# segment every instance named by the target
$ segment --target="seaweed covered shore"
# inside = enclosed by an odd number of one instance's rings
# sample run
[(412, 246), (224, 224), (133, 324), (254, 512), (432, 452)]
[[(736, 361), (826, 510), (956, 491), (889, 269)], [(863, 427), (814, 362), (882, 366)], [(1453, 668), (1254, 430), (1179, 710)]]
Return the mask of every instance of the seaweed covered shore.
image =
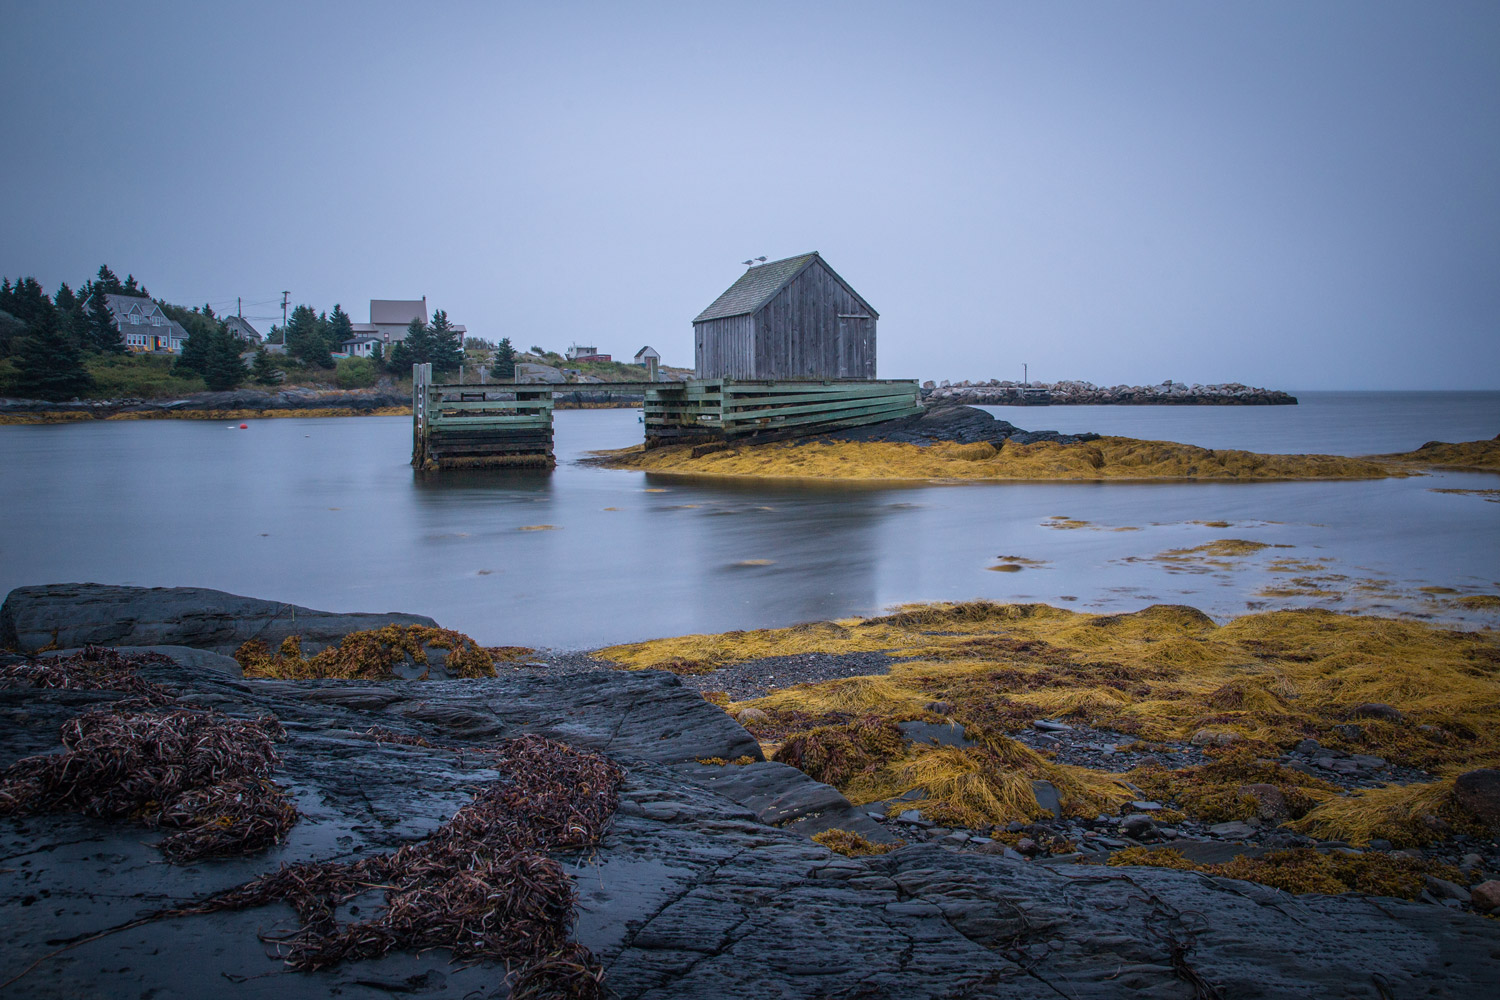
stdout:
[[(1494, 716), (1499, 662), (1494, 634), (1324, 612), (1264, 614), (1217, 625), (1187, 607), (1096, 617), (1038, 605), (918, 604), (875, 618), (629, 644), (585, 656), (483, 646), (413, 615), (334, 614), (207, 591), (65, 585), (13, 590), (0, 611), (0, 827), (0, 907), (8, 926), (0, 998), (117, 995), (537, 997), (899, 996), (916, 998), (1309, 996), (1493, 996), (1500, 979), (1498, 871)], [(42, 649), (108, 631), (110, 647)]]
[(860, 480), (921, 480), (949, 482), (1062, 480), (1085, 481), (1182, 480), (1227, 481), (1349, 480), (1409, 476), (1426, 467), (1488, 471), (1500, 470), (1500, 439), (1452, 444), (1430, 442), (1414, 452), (1366, 457), (1267, 454), (1113, 436), (1024, 431), (971, 406), (939, 406), (911, 418), (791, 441), (745, 441), (634, 447), (596, 453), (596, 462), (607, 467), (696, 476)]
[[(1307, 610), (1248, 615), (1221, 626), (1190, 607), (1157, 605), (1132, 614), (1090, 615), (1047, 606), (975, 603), (908, 606), (883, 617), (822, 622), (774, 630), (686, 636), (612, 647), (595, 654), (627, 668), (677, 671), (758, 737), (765, 754), (837, 787), (902, 840), (943, 838), (1033, 856), (1110, 861), (1132, 848), (1156, 844), (1158, 852), (1122, 855), (1132, 864), (1184, 863), (1181, 853), (1221, 861), (1245, 857), (1236, 875), (1288, 888), (1331, 884), (1331, 863), (1309, 854), (1298, 865), (1318, 869), (1302, 884), (1284, 876), (1281, 858), (1250, 864), (1275, 850), (1366, 851), (1406, 874), (1384, 888), (1412, 898), (1424, 892), (1428, 875), (1467, 887), (1500, 871), (1500, 800), (1500, 643), (1493, 631), (1455, 631), (1417, 622)], [(805, 682), (788, 660), (857, 662), (858, 675)], [(770, 691), (749, 698), (725, 691), (769, 659), (776, 664)]]

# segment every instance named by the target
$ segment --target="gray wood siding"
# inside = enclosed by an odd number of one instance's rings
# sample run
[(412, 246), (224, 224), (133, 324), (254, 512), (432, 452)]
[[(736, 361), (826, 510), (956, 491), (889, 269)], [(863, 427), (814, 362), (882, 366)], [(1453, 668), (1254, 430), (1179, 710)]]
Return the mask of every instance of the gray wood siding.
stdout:
[(755, 314), (754, 345), (754, 377), (765, 379), (839, 378), (870, 379), (876, 377), (875, 334), (876, 319), (820, 262), (816, 260)]
[(724, 378), (786, 380), (809, 379), (872, 379), (876, 377), (876, 325), (878, 317), (848, 290), (820, 258), (816, 258), (753, 314), (706, 320), (694, 324), (696, 376), (701, 379)]
[(695, 374), (700, 378), (732, 378), (753, 379), (758, 377), (752, 348), (754, 323), (750, 314), (711, 320), (694, 324), (695, 348)]

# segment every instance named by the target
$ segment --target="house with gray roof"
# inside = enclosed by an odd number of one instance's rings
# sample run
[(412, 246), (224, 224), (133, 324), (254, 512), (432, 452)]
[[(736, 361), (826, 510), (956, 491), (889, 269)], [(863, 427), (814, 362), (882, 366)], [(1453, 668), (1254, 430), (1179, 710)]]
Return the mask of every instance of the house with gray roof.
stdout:
[(127, 351), (138, 353), (180, 353), (190, 335), (180, 324), (167, 317), (159, 305), (149, 298), (106, 293), (104, 297)]
[(876, 312), (816, 251), (751, 267), (693, 320), (696, 378), (778, 379), (782, 380), (873, 379), (876, 373)]
[(224, 320), (229, 332), (235, 337), (252, 345), (259, 345), (263, 340), (262, 335), (247, 321), (239, 316), (229, 316)]

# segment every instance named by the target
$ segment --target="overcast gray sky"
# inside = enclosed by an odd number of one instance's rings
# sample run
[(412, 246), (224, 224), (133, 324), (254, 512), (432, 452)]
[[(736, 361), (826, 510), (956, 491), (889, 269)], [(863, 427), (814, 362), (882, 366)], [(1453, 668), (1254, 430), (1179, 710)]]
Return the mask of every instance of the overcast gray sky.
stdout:
[(268, 315), (281, 296), (367, 318), (368, 298), (426, 297), (475, 334), (560, 349), (577, 340), (626, 358), (649, 342), (671, 363), (692, 364), (691, 318), (741, 273), (743, 258), (819, 251), (878, 311), (881, 377), (970, 378), (1081, 378), (1099, 383), (1236, 380), (1282, 388), (1500, 388), (1500, 3), (1489, 0), (1187, 2), (406, 4), (1, 2), (0, 83), (10, 125), (0, 164), (0, 272), (77, 285), (104, 261), (166, 299)]

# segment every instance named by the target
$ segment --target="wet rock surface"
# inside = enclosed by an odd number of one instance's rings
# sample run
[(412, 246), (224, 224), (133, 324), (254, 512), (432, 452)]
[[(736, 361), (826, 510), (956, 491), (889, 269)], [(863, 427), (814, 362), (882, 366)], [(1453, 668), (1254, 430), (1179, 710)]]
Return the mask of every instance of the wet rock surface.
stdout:
[(1067, 444), (1098, 439), (1098, 434), (1062, 434), (1056, 431), (1025, 431), (982, 410), (956, 402), (933, 401), (919, 414), (899, 420), (841, 430), (818, 436), (817, 440), (866, 442), (884, 441), (916, 444), (920, 446), (943, 442), (966, 444), (986, 442), (998, 447), (1008, 440), (1020, 444), (1050, 441)]
[(286, 636), (301, 635), (304, 652), (313, 653), (355, 631), (378, 628), (391, 623), (436, 626), (430, 617), (401, 613), (336, 613), (194, 587), (146, 588), (84, 583), (22, 587), (12, 590), (0, 608), (0, 646), (28, 653), (39, 650), (98, 645), (123, 646), (185, 646), (230, 656), (243, 642), (257, 638), (274, 650)]
[[(140, 670), (144, 679), (174, 688), (180, 698), (246, 718), (274, 712), (288, 732), (279, 780), (294, 796), (303, 816), (279, 848), (243, 859), (166, 866), (141, 828), (65, 815), (0, 818), (0, 902), (8, 930), (0, 978), (8, 979), (60, 946), (73, 945), (0, 990), (0, 996), (502, 997), (503, 969), (451, 964), (442, 951), (397, 954), (310, 973), (285, 971), (270, 940), (296, 926), (282, 905), (154, 922), (91, 939), (155, 909), (200, 897), (286, 863), (391, 850), (435, 830), (490, 773), (479, 755), (372, 740), (362, 734), (373, 725), (455, 748), (535, 732), (608, 755), (628, 770), (612, 827), (598, 852), (565, 860), (580, 894), (575, 936), (605, 962), (608, 987), (619, 997), (1113, 997), (1135, 991), (1154, 996), (1493, 996), (1500, 985), (1500, 924), (1443, 906), (1357, 897), (1292, 896), (1258, 885), (1163, 869), (1107, 868), (1040, 860), (1045, 826), (1011, 847), (986, 836), (911, 824), (905, 839), (932, 838), (871, 859), (841, 858), (806, 838), (827, 826), (892, 832), (849, 805), (838, 792), (784, 765), (762, 762), (756, 740), (674, 676), (658, 672), (506, 673), (492, 681), (354, 682), (245, 680), (209, 666), (155, 663)], [(67, 718), (120, 699), (108, 691), (0, 689), (0, 765), (56, 749), (58, 728)], [(1148, 802), (1137, 813), (1088, 823), (1095, 839), (1116, 841), (1157, 828)], [(348, 909), (378, 906), (376, 889)], [(755, 763), (723, 766), (699, 760), (744, 758)]]

